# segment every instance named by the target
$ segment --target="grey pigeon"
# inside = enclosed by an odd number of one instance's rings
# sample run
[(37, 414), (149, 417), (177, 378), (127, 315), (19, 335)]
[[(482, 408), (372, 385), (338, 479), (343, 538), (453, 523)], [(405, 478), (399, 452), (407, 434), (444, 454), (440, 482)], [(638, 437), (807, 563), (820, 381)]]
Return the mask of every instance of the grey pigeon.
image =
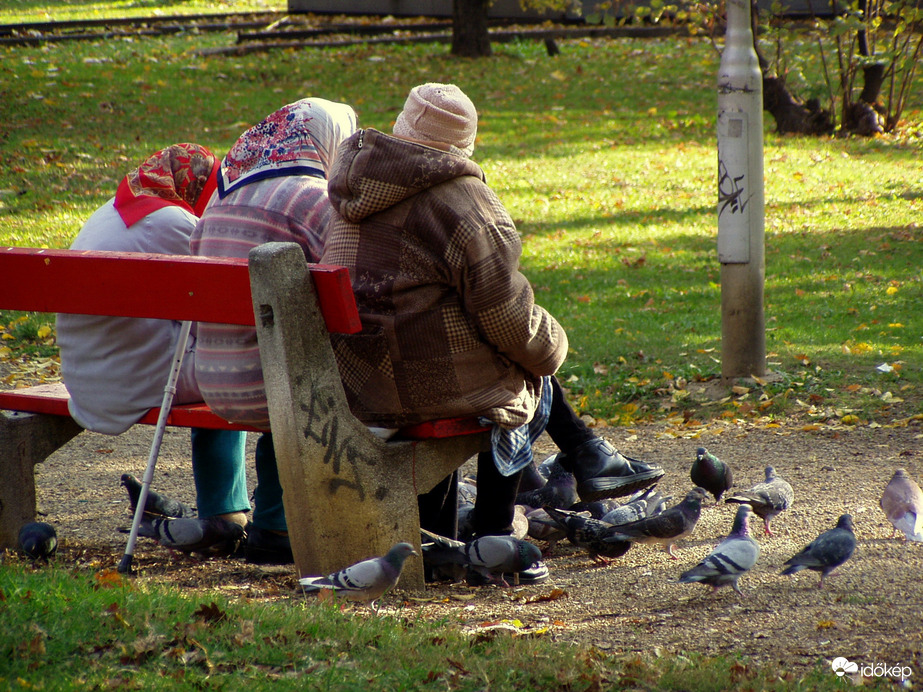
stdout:
[(588, 512), (591, 517), (595, 519), (600, 519), (608, 513), (623, 505), (617, 498), (603, 498), (597, 500), (587, 501), (579, 501), (568, 507), (562, 508), (577, 512)]
[(459, 507), (457, 513), (457, 536), (471, 536), (474, 532), (474, 506), (466, 504)]
[(725, 499), (725, 503), (745, 503), (750, 505), (755, 513), (763, 519), (765, 534), (773, 535), (769, 525), (772, 519), (790, 507), (794, 500), (794, 493), (790, 484), (776, 474), (774, 467), (768, 465), (765, 469), (765, 481), (757, 484), (748, 490), (740, 491), (734, 493)]
[(698, 447), (690, 471), (690, 477), (694, 486), (701, 487), (708, 491), (715, 499), (716, 504), (722, 496), (733, 484), (733, 472), (730, 466), (711, 453), (704, 447)]
[(28, 557), (33, 560), (47, 560), (54, 556), (58, 545), (56, 530), (52, 525), (44, 522), (31, 522), (22, 526), (18, 534), (18, 541), (19, 549)]
[[(179, 518), (191, 517), (195, 515), (193, 508), (175, 499), (159, 494), (149, 488), (145, 504), (145, 512), (153, 515), (166, 517)], [(131, 511), (135, 512), (142, 488), (142, 483), (130, 474), (122, 474), (121, 479), (121, 485), (126, 488), (129, 495)]]
[(687, 493), (686, 497), (678, 504), (665, 510), (659, 514), (615, 527), (614, 532), (604, 540), (613, 542), (626, 541), (636, 543), (664, 545), (671, 558), (678, 559), (673, 552), (673, 547), (676, 542), (692, 533), (700, 517), (702, 500), (708, 495), (704, 489), (697, 487)]
[(616, 528), (612, 525), (582, 514), (566, 510), (562, 510), (546, 506), (545, 511), (565, 530), (568, 540), (574, 545), (587, 551), (593, 560), (598, 563), (608, 564), (611, 560), (622, 556), (630, 549), (631, 543), (627, 541), (608, 541), (607, 539)]
[(823, 588), (825, 577), (850, 558), (856, 547), (855, 528), (852, 518), (848, 513), (839, 517), (836, 527), (821, 534), (799, 552), (783, 564), (789, 566), (782, 571), (782, 575), (790, 575), (807, 568), (820, 573), (819, 588)]
[(738, 578), (752, 569), (760, 555), (760, 546), (749, 534), (749, 518), (754, 515), (749, 505), (743, 504), (738, 507), (731, 531), (708, 555), (693, 568), (682, 573), (678, 581), (684, 583), (700, 583), (712, 586), (714, 592), (724, 585), (730, 585), (738, 594), (743, 595), (738, 585)]
[(477, 495), (477, 485), (470, 479), (461, 479), (458, 484), (458, 503), (459, 507), (475, 504)]
[(910, 478), (904, 468), (898, 468), (886, 487), (880, 500), (880, 506), (893, 528), (892, 537), (897, 530), (905, 534), (905, 539), (918, 542), (923, 541), (923, 492), (918, 484)]
[(538, 489), (544, 486), (547, 481), (547, 477), (543, 475), (539, 472), (537, 464), (533, 461), (524, 468), (520, 478), (519, 489), (520, 493)]
[(536, 540), (548, 542), (547, 546), (542, 552), (544, 557), (551, 554), (559, 541), (564, 540), (567, 536), (566, 529), (553, 519), (544, 508), (538, 508), (529, 510), (526, 514), (528, 522), (528, 536)]
[(152, 517), (144, 514), (139, 525), (138, 535), (155, 539), (163, 546), (169, 549), (185, 553), (196, 553), (206, 557), (226, 556), (235, 553), (245, 538), (244, 527), (219, 517), (211, 517), (206, 519), (186, 518)]
[(424, 563), (432, 567), (454, 565), (469, 568), (490, 582), (506, 586), (510, 586), (504, 575), (525, 571), (542, 559), (541, 551), (536, 545), (528, 541), (509, 536), (482, 536), (466, 543), (450, 539), (421, 529), (427, 541), (423, 546), (423, 555)]
[(648, 488), (605, 514), (600, 519), (605, 522), (616, 525), (623, 524), (659, 514), (665, 509), (667, 503), (673, 496), (663, 496), (652, 488)]
[(563, 466), (559, 463), (558, 459), (561, 453), (557, 452), (544, 459), (538, 466), (538, 470), (541, 475), (547, 479), (554, 473), (560, 470), (563, 470)]
[(319, 576), (307, 576), (298, 580), (305, 592), (316, 592), (328, 590), (343, 596), (348, 600), (359, 602), (377, 609), (375, 602), (396, 585), (401, 575), (406, 560), (409, 556), (418, 554), (410, 543), (401, 542), (394, 545), (384, 556), (367, 559), (342, 569), (325, 577)]
[(462, 479), (458, 485), (457, 518), (457, 534), (461, 536), (472, 534), (474, 530), (473, 519), (474, 519), (473, 512), (477, 494), (477, 489), (476, 484), (469, 479)]
[(538, 508), (548, 505), (558, 508), (568, 508), (578, 501), (576, 478), (573, 474), (563, 469), (556, 469), (549, 477), (545, 485), (539, 488), (525, 492), (521, 492), (517, 495), (516, 504), (526, 506), (530, 508)]

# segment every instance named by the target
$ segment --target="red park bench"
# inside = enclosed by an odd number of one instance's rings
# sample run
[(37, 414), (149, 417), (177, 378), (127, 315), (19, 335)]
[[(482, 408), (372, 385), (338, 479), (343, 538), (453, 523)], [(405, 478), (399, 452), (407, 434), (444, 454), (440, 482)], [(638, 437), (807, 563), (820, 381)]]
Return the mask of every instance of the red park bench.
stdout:
[[(447, 419), (405, 429), (389, 442), (376, 437), (348, 409), (328, 333), (353, 333), (361, 329), (347, 268), (306, 263), (303, 251), (293, 243), (270, 243), (253, 249), (248, 260), (166, 255), (0, 247), (0, 309), (50, 313), (91, 314), (256, 325), (269, 403), (271, 425), (291, 542), (299, 576), (329, 573), (360, 559), (385, 553), (395, 542), (405, 541), (421, 547), (416, 496), (427, 491), (477, 452), (489, 448), (489, 431), (473, 419)], [(83, 430), (67, 412), (68, 394), (62, 383), (0, 391), (0, 548), (14, 547), (19, 526), (36, 518), (35, 466)], [(253, 430), (224, 420), (203, 404), (173, 405), (166, 421), (169, 426)], [(410, 560), (405, 569), (401, 585), (412, 590), (423, 590), (422, 561)], [(154, 408), (138, 423), (156, 425), (160, 410)]]

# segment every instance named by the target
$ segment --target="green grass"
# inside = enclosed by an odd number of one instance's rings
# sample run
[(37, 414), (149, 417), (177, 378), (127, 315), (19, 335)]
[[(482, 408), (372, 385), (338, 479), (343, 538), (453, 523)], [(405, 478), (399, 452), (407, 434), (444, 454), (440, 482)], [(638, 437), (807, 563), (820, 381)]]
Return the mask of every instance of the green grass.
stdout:
[[(923, 177), (920, 161), (921, 91), (918, 86), (902, 132), (891, 138), (823, 140), (776, 137), (766, 121), (766, 306), (768, 360), (778, 379), (738, 390), (717, 406), (701, 399), (694, 388), (720, 375), (720, 269), (716, 257), (715, 51), (704, 40), (563, 41), (561, 55), (551, 60), (536, 43), (503, 44), (490, 61), (454, 61), (440, 45), (273, 52), (242, 57), (199, 57), (197, 49), (233, 45), (231, 33), (0, 49), (0, 244), (66, 248), (90, 213), (112, 194), (119, 179), (149, 152), (178, 140), (197, 141), (223, 153), (243, 129), (286, 102), (314, 94), (353, 104), (363, 125), (388, 130), (409, 88), (422, 81), (454, 81), (472, 95), (481, 115), (476, 157), (523, 233), (523, 266), (540, 300), (565, 324), (572, 350), (561, 374), (582, 411), (625, 426), (663, 416), (748, 418), (767, 421), (796, 414), (820, 423), (886, 424), (923, 411), (921, 296)], [(376, 619), (301, 600), (252, 602), (116, 579), (82, 567), (35, 570), (12, 563), (0, 567), (0, 687), (29, 689), (160, 688), (436, 689), (842, 689), (822, 662), (804, 677), (737, 658), (615, 656), (567, 645), (565, 637), (477, 639), (453, 621), (421, 621), (411, 608)], [(10, 0), (0, 11), (0, 22), (232, 10), (231, 3), (75, 3)], [(1, 312), (0, 357), (38, 379), (48, 376), (54, 346), (51, 316)], [(235, 11), (263, 3), (232, 3)]]
[(0, 13), (0, 23), (17, 23), (84, 20), (159, 16), (171, 16), (241, 12), (285, 11), (287, 7), (285, 0), (183, 0), (179, 2), (172, 0), (117, 0), (113, 1), (71, 0), (5, 0)]
[(520, 628), (520, 636), (464, 626), (450, 619), (428, 620), (417, 616), (411, 606), (375, 616), (364, 609), (340, 610), (336, 605), (298, 596), (276, 603), (230, 599), (220, 594), (165, 588), (138, 577), (130, 581), (112, 572), (55, 565), (36, 570), (22, 563), (0, 567), (0, 687), (11, 690), (140, 689), (147, 690), (242, 689), (355, 690), (395, 690), (428, 689), (514, 691), (526, 690), (675, 689), (698, 691), (749, 689), (774, 690), (839, 690), (843, 685), (822, 662), (802, 673), (734, 658), (707, 658), (693, 654), (666, 657), (610, 654), (566, 644), (566, 634), (558, 642), (550, 630)]
[[(921, 89), (908, 109), (906, 126), (894, 137), (871, 139), (812, 139), (775, 136), (768, 115), (765, 128), (766, 334), (769, 366), (777, 377), (717, 406), (706, 406), (696, 387), (721, 375), (720, 267), (716, 258), (715, 134), (717, 52), (701, 39), (566, 41), (562, 55), (550, 60), (538, 43), (501, 44), (490, 61), (456, 61), (439, 45), (277, 51), (241, 57), (200, 57), (198, 49), (233, 44), (233, 34), (186, 36), (3, 49), (0, 64), (0, 243), (66, 248), (88, 215), (111, 195), (121, 175), (152, 151), (175, 141), (196, 141), (225, 152), (242, 130), (282, 104), (314, 93), (353, 104), (363, 125), (388, 130), (410, 86), (428, 80), (458, 82), (478, 104), (481, 121), (475, 156), (517, 223), (524, 240), (523, 266), (540, 300), (567, 328), (572, 351), (560, 374), (581, 410), (613, 423), (631, 424), (668, 415), (768, 417), (808, 414), (820, 420), (883, 424), (922, 413), (923, 259), (921, 145)], [(23, 340), (4, 339), (13, 356)]]

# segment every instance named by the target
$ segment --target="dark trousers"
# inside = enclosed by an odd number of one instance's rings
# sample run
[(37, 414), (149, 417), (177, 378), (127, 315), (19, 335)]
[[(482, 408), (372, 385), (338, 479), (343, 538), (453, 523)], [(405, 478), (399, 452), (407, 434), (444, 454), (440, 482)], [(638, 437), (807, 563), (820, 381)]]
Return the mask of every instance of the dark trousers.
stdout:
[(422, 528), (432, 532), (456, 540), (458, 531), (458, 515), (457, 511), (458, 499), (458, 483), (459, 473), (457, 470), (448, 476), (429, 492), (418, 496), (418, 505)]
[[(478, 455), (477, 470), (477, 496), (473, 517), (473, 530), (478, 535), (507, 535), (511, 533), (516, 499), (523, 471), (508, 477), (501, 476), (494, 463), (492, 452), (483, 452)], [(561, 451), (565, 453), (596, 437), (570, 406), (556, 377), (551, 377), (552, 401), (548, 424), (545, 430)]]
[[(492, 452), (481, 452), (477, 459), (477, 498), (473, 515), (473, 530), (476, 535), (507, 535), (511, 533), (516, 499), (523, 471), (507, 476), (500, 474), (495, 465)], [(418, 497), (422, 528), (453, 538), (457, 535), (457, 490), (458, 479), (457, 471), (428, 493)], [(567, 452), (596, 437), (570, 406), (556, 377), (551, 377), (552, 401), (546, 432), (562, 452)]]

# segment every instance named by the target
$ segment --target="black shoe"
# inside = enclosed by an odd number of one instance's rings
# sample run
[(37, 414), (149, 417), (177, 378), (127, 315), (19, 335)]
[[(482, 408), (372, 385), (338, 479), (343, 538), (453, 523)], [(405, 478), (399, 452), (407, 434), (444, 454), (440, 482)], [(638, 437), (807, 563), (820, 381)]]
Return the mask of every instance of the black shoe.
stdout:
[(281, 565), (294, 563), (293, 555), (288, 535), (279, 534), (258, 528), (248, 523), (246, 529), (247, 536), (244, 550), (244, 554), (247, 562), (253, 564), (270, 564)]
[[(519, 572), (509, 573), (503, 573), (502, 578), (510, 585), (525, 585), (541, 583), (547, 580), (549, 576), (549, 570), (543, 561), (538, 561), (525, 570)], [(483, 586), (492, 583), (486, 576), (479, 572), (469, 569), (466, 576), (466, 581), (469, 586)]]
[(577, 490), (582, 501), (589, 502), (606, 498), (622, 497), (656, 484), (663, 476), (665, 472), (661, 467), (643, 462), (623, 455), (602, 438), (594, 438), (580, 445), (571, 452), (558, 454), (558, 461), (576, 476), (578, 483)]

